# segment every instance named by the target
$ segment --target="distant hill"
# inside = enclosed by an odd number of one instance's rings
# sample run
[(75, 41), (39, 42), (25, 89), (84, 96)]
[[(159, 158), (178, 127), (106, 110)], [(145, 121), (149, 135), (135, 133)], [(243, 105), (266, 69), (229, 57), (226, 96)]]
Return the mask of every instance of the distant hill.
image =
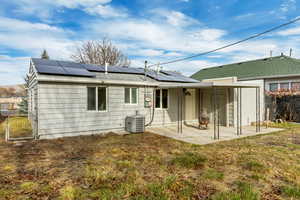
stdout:
[(26, 95), (26, 91), (24, 87), (24, 85), (11, 85), (9, 86), (0, 86), (0, 97), (19, 97), (24, 96)]

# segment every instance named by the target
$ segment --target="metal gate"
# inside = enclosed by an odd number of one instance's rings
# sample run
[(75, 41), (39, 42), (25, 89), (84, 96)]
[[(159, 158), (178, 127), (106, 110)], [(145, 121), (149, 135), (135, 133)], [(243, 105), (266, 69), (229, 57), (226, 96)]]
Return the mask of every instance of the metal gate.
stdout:
[(22, 114), (14, 113), (16, 114), (9, 113), (6, 115), (6, 119), (3, 123), (5, 128), (5, 137), (6, 141), (22, 140), (29, 139), (34, 139), (34, 133), (35, 127), (34, 123), (31, 123), (32, 121), (28, 115), (29, 114)]

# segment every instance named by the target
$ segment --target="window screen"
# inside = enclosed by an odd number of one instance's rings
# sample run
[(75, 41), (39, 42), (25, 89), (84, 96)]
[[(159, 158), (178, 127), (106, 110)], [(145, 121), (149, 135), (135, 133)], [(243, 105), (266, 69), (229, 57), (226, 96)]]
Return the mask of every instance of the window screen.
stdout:
[(125, 103), (131, 104), (130, 103), (130, 88), (125, 88)]
[(87, 90), (88, 100), (87, 104), (88, 102), (87, 109), (90, 110), (96, 110), (96, 87), (88, 87)]
[(278, 83), (272, 83), (268, 86), (270, 87), (270, 91), (277, 91), (278, 89)]
[(106, 92), (106, 88), (104, 87), (98, 87), (98, 110), (101, 111), (105, 111), (106, 109), (107, 104), (106, 99), (107, 101)]
[(131, 88), (131, 102), (132, 104), (136, 104), (137, 102), (137, 97), (138, 99), (137, 92), (137, 88)]
[(160, 90), (156, 90), (155, 93), (155, 108), (160, 108), (161, 95)]
[(166, 89), (162, 89), (162, 108), (168, 108), (168, 90)]

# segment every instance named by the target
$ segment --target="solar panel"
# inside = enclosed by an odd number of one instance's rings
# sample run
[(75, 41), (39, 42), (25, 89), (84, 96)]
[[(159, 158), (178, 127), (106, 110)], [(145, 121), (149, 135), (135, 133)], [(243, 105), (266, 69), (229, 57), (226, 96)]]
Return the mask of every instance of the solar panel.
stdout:
[[(36, 68), (39, 73), (49, 74), (53, 74), (71, 76), (76, 76), (93, 77), (96, 75), (91, 72), (104, 72), (106, 67), (97, 65), (89, 64), (84, 64), (66, 61), (60, 61), (50, 60), (44, 59), (32, 58), (33, 63), (35, 64)], [(153, 79), (158, 81), (181, 82), (198, 82), (197, 80), (184, 76), (176, 72), (162, 70), (158, 75), (155, 71), (147, 71), (147, 76)], [(142, 68), (122, 67), (116, 66), (108, 67), (108, 73), (117, 73), (138, 74), (144, 74), (144, 69)]]
[(36, 70), (40, 73), (45, 74), (55, 74), (64, 75), (65, 73), (64, 69), (61, 67), (57, 66), (41, 65), (34, 65), (36, 66)]
[(86, 69), (90, 71), (103, 72), (105, 71), (105, 67), (103, 66), (94, 65), (88, 64), (83, 64), (83, 65)]
[(53, 66), (57, 66), (57, 61), (53, 60), (43, 59), (32, 58), (32, 62), (33, 61), (35, 65), (44, 65)]
[(90, 77), (94, 77), (96, 75), (83, 68), (79, 69), (81, 68), (65, 67), (64, 69), (67, 75), (82, 76)]
[(78, 63), (63, 61), (57, 61), (59, 65), (63, 66), (61, 67), (70, 68), (81, 68), (82, 69), (83, 68), (82, 64)]

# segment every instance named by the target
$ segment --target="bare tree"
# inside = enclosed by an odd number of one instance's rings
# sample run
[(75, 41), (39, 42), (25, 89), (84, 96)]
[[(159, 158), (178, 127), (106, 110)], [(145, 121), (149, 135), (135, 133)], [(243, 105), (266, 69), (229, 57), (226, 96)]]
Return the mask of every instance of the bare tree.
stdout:
[(82, 44), (81, 46), (77, 48), (77, 52), (73, 55), (70, 57), (77, 62), (88, 64), (92, 64), (105, 65), (105, 63), (107, 63), (111, 66), (122, 66), (127, 67), (130, 65), (130, 61), (128, 59), (118, 48), (114, 46), (110, 40), (106, 38), (105, 38), (101, 41), (88, 41)]

